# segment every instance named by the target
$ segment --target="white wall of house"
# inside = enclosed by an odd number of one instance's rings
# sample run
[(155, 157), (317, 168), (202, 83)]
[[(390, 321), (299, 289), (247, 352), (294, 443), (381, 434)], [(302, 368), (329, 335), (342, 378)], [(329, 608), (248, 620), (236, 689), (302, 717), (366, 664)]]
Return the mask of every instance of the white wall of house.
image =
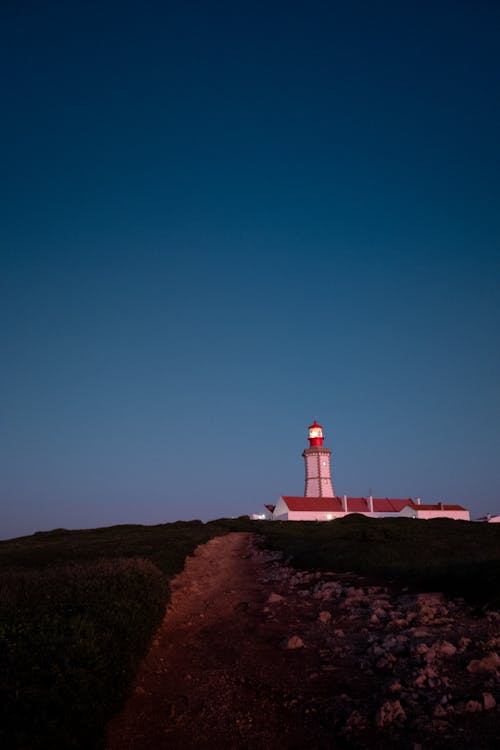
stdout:
[(288, 520), (305, 521), (327, 521), (342, 517), (347, 514), (339, 512), (338, 513), (334, 512), (330, 513), (318, 511), (288, 511)]
[(428, 520), (438, 518), (450, 518), (456, 520), (470, 520), (470, 514), (468, 510), (423, 510), (419, 508), (412, 508), (409, 506), (405, 506), (401, 511), (399, 515), (408, 517), (417, 518), (421, 520)]
[(450, 510), (428, 511), (419, 509), (417, 512), (417, 518), (425, 520), (429, 520), (435, 518), (450, 518), (456, 520), (463, 520), (470, 521), (470, 515), (469, 511), (465, 510), (460, 511), (458, 510)]
[[(345, 517), (345, 516), (353, 514), (344, 512), (310, 511), (293, 511), (289, 509), (284, 500), (280, 498), (276, 505), (273, 516), (274, 520), (293, 521), (327, 521)], [(405, 515), (411, 517), (409, 513), (387, 512), (364, 512), (358, 514), (373, 518), (398, 517)], [(413, 509), (408, 508), (404, 509), (409, 511)]]
[(280, 497), (275, 507), (274, 511), (273, 516), (275, 520), (288, 520), (288, 507), (284, 501), (282, 497)]

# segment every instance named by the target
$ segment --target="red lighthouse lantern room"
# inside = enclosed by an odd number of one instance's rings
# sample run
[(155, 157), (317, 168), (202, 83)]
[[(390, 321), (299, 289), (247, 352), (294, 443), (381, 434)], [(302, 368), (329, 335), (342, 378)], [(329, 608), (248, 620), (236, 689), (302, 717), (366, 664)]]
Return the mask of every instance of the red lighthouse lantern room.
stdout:
[(316, 418), (313, 424), (309, 426), (308, 430), (309, 434), (308, 440), (309, 438), (310, 447), (318, 446), (322, 446), (324, 438), (323, 429), (321, 425), (317, 423)]

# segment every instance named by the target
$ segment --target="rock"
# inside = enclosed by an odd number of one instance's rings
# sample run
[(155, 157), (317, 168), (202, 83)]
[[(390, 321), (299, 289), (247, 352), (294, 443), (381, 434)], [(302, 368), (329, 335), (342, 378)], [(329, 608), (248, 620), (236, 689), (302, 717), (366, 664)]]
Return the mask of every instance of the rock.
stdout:
[(319, 613), (319, 617), (318, 618), (321, 622), (325, 624), (329, 622), (331, 619), (331, 613), (323, 610)]
[(364, 716), (358, 711), (354, 709), (349, 716), (345, 725), (350, 728), (357, 727), (359, 728), (364, 726), (366, 721)]
[(468, 712), (478, 712), (482, 711), (483, 706), (482, 705), (479, 701), (474, 700), (470, 700), (466, 703), (465, 707), (465, 711)]
[(388, 687), (389, 692), (394, 693), (400, 692), (402, 689), (402, 684), (398, 682), (394, 682)]
[(389, 599), (383, 598), (374, 599), (371, 603), (372, 610), (374, 611), (379, 608), (383, 610), (387, 608), (391, 609), (391, 603)]
[(339, 583), (334, 581), (323, 583), (317, 585), (317, 589), (313, 595), (317, 599), (325, 600), (329, 600), (335, 597), (339, 597), (342, 592), (342, 588)]
[(282, 642), (282, 647), (286, 650), (294, 650), (299, 649), (304, 647), (304, 641), (298, 636), (294, 635)]
[(409, 639), (404, 635), (401, 634), (397, 635), (390, 635), (385, 638), (383, 642), (383, 648), (393, 654), (400, 655), (406, 650)]
[(484, 710), (490, 710), (496, 707), (496, 700), (492, 694), (485, 692), (487, 693), (483, 693), (483, 704)]
[(416, 688), (424, 688), (427, 682), (427, 676), (423, 670), (420, 670), (418, 675), (414, 681), (413, 684)]
[[(436, 659), (445, 656), (450, 656), (454, 655), (457, 651), (457, 649), (454, 645), (447, 641), (435, 641), (430, 648), (425, 656), (427, 663), (431, 663)], [(417, 653), (420, 648), (420, 653), (422, 653), (422, 647), (425, 644), (421, 644), (417, 649)]]
[(380, 622), (380, 620), (378, 616), (374, 614), (370, 617), (370, 622), (373, 624), (379, 624)]
[(438, 704), (435, 708), (433, 714), (433, 716), (440, 718), (445, 716), (447, 715), (447, 711), (446, 710), (442, 705)]
[(415, 653), (420, 656), (425, 655), (429, 652), (429, 647), (424, 643), (420, 643), (415, 649)]
[(436, 678), (439, 678), (437, 673), (432, 667), (428, 666), (427, 667), (419, 670), (416, 678), (412, 684), (417, 688), (423, 688), (427, 684), (432, 687), (435, 683)]
[(348, 598), (363, 598), (364, 596), (364, 591), (362, 588), (348, 587), (346, 593)]
[(454, 655), (457, 651), (457, 649), (454, 645), (447, 641), (442, 641), (439, 645), (439, 653), (446, 656), (450, 656)]
[(140, 695), (142, 696), (146, 694), (146, 693), (145, 689), (141, 686), (137, 686), (134, 691), (134, 692), (136, 695)]
[(471, 673), (495, 673), (500, 667), (500, 658), (496, 652), (493, 652), (483, 658), (470, 661), (466, 669)]
[(433, 621), (437, 611), (435, 607), (423, 606), (420, 611), (420, 619), (423, 624), (427, 624)]
[(394, 722), (402, 722), (406, 720), (406, 713), (401, 705), (400, 700), (394, 701), (387, 701), (380, 707), (376, 715), (375, 721), (377, 726), (380, 727), (388, 726)]
[(400, 628), (402, 629), (408, 625), (408, 623), (407, 619), (403, 618), (399, 618), (392, 621), (392, 625), (395, 627)]
[(442, 602), (444, 598), (443, 592), (425, 592), (417, 595), (417, 603), (419, 606), (433, 604), (431, 605), (436, 605)]
[(273, 592), (269, 596), (267, 600), (268, 603), (276, 603), (284, 600), (286, 598), (283, 596)]
[(338, 638), (341, 638), (345, 637), (345, 634), (343, 630), (341, 629), (335, 629), (332, 634)]

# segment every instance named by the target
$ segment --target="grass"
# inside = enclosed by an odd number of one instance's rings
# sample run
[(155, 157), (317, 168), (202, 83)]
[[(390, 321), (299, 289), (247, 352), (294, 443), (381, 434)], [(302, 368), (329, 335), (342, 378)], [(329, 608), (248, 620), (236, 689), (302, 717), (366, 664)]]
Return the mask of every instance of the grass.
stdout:
[(214, 536), (233, 531), (251, 531), (261, 534), (263, 545), (282, 550), (298, 568), (349, 571), (394, 579), (420, 590), (439, 590), (466, 597), (484, 607), (500, 607), (500, 526), (446, 520), (374, 519), (354, 515), (328, 523), (252, 522), (247, 519), (222, 519), (206, 524), (196, 521), (149, 526), (122, 526), (82, 531), (55, 530), (0, 543), (0, 746), (15, 750), (98, 750), (104, 747), (104, 724), (122, 707), (136, 670), (163, 615), (168, 600), (170, 579), (182, 569), (187, 554)]
[(500, 525), (440, 519), (425, 521), (402, 518), (371, 519), (354, 513), (342, 519), (324, 523), (298, 522), (261, 522), (266, 545), (283, 551), (296, 567), (323, 570), (352, 571), (367, 575), (393, 579), (418, 590), (439, 590), (454, 596), (460, 596), (483, 607), (500, 608)]
[(182, 569), (186, 557), (199, 545), (226, 529), (193, 521), (149, 527), (122, 526), (84, 531), (68, 531), (61, 529), (0, 543), (0, 745), (9, 749), (30, 750), (89, 750), (104, 747), (104, 728), (107, 721), (123, 704), (135, 672), (164, 613), (169, 594), (169, 580)]

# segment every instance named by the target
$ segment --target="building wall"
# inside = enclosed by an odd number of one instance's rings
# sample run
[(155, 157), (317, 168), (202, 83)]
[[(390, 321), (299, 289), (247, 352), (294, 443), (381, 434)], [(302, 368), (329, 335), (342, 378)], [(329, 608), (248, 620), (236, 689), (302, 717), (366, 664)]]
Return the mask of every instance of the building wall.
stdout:
[(408, 506), (406, 506), (400, 513), (399, 515), (407, 517), (417, 518), (421, 520), (428, 520), (438, 518), (450, 518), (456, 520), (470, 520), (470, 514), (468, 510), (422, 510), (418, 508), (413, 509)]
[[(455, 520), (470, 520), (470, 513), (466, 510), (434, 511), (415, 509), (407, 506), (399, 512), (362, 512), (359, 514), (372, 518), (393, 518), (404, 517), (417, 518), (423, 520), (428, 520), (434, 518), (451, 518)], [(273, 516), (274, 520), (321, 521), (334, 520), (352, 514), (338, 511), (329, 512), (325, 511), (293, 511), (289, 510), (284, 500), (280, 498), (276, 505)]]
[(470, 520), (470, 515), (469, 511), (463, 510), (464, 511), (453, 510), (431, 511), (417, 510), (417, 518), (427, 520), (435, 518), (450, 518), (456, 520)]
[(274, 510), (273, 517), (276, 520), (288, 520), (288, 508), (281, 497), (278, 501)]
[(318, 511), (288, 511), (288, 519), (284, 519), (282, 520), (311, 521), (324, 521), (333, 520), (344, 516), (347, 514), (333, 512), (329, 513)]
[[(274, 514), (274, 520), (281, 520), (324, 521), (339, 519), (353, 513), (335, 512), (305, 511), (289, 511), (284, 502), (277, 504)], [(390, 517), (395, 518), (400, 517), (404, 513), (392, 512), (385, 512), (375, 513), (366, 512), (358, 514), (373, 518), (383, 518)]]

